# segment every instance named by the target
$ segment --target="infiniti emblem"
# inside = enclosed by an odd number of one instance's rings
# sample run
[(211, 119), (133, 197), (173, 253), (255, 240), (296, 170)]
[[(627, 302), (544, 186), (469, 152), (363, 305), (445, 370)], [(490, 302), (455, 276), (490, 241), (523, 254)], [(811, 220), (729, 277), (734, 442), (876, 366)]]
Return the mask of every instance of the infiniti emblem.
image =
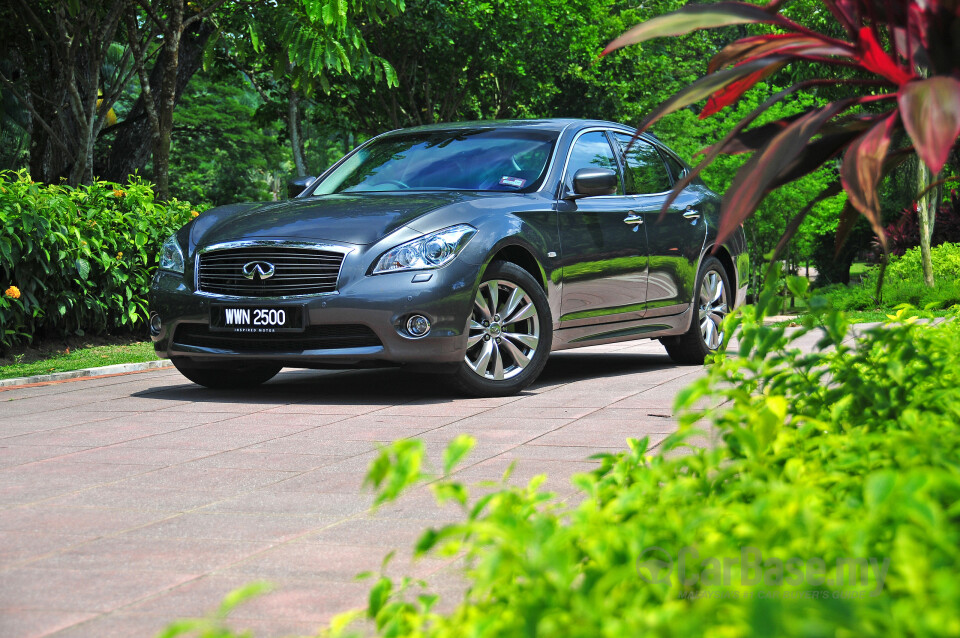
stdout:
[(260, 280), (264, 280), (273, 276), (275, 272), (275, 266), (271, 263), (264, 261), (252, 261), (245, 264), (242, 269), (244, 277), (252, 280), (256, 278)]

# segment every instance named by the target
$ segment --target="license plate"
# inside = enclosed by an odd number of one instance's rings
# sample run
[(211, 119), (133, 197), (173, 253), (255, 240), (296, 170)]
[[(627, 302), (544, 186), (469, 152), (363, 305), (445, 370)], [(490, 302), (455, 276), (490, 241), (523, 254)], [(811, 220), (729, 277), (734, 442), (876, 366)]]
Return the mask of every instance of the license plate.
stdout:
[(304, 331), (304, 306), (243, 306), (235, 305), (215, 304), (211, 306), (210, 326), (211, 330), (216, 331), (251, 333), (299, 332)]

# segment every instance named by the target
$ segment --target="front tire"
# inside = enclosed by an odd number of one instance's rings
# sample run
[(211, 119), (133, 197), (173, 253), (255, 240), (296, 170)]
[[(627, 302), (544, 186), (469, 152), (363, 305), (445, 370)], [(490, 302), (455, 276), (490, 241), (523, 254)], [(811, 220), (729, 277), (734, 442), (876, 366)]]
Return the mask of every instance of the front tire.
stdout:
[(244, 361), (232, 362), (228, 365), (209, 365), (197, 364), (188, 359), (176, 357), (171, 359), (173, 364), (181, 374), (194, 383), (213, 389), (238, 389), (256, 387), (271, 379), (281, 370), (282, 366), (274, 364)]
[(454, 378), (455, 385), (466, 394), (482, 397), (509, 396), (517, 393), (535, 381), (543, 369), (552, 346), (552, 319), (546, 295), (540, 284), (527, 271), (512, 263), (497, 261), (488, 266), (475, 296), (473, 309), (467, 323), (467, 350)]
[(695, 306), (697, 310), (691, 320), (691, 326), (683, 335), (661, 339), (671, 359), (677, 363), (687, 365), (702, 365), (708, 355), (716, 351), (724, 340), (724, 334), (720, 325), (731, 308), (731, 289), (728, 276), (721, 262), (716, 257), (708, 257), (701, 264), (696, 282)]

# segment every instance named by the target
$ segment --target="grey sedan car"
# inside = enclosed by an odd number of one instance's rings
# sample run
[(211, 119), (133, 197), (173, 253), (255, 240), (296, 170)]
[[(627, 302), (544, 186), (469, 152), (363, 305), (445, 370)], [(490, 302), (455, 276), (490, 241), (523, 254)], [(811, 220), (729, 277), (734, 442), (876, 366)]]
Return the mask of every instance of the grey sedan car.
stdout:
[(745, 298), (747, 255), (742, 231), (715, 246), (720, 198), (697, 179), (684, 190), (661, 219), (660, 210), (665, 197), (688, 167), (656, 138), (610, 122), (558, 119), (459, 123), (398, 130), (372, 138), (339, 161), (294, 198), (283, 202), (232, 204), (204, 212), (164, 243), (150, 298), (150, 327), (156, 350), (194, 382), (211, 387), (242, 387), (264, 383), (283, 367), (324, 368), (399, 365), (447, 376), (465, 393), (484, 397), (517, 393), (538, 377), (551, 351), (635, 339), (659, 339), (675, 362), (697, 365), (722, 342), (721, 319)]

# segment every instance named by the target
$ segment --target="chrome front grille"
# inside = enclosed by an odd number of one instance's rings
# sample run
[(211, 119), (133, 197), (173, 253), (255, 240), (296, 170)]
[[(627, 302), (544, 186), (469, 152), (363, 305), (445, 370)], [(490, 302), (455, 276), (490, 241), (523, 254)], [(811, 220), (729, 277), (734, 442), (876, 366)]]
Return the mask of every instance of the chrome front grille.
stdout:
[[(243, 297), (277, 297), (326, 293), (335, 291), (344, 253), (307, 247), (294, 247), (282, 245), (255, 245), (253, 246), (212, 248), (200, 253), (198, 261), (197, 288), (200, 292)], [(258, 269), (248, 264), (267, 264), (273, 267), (272, 271), (264, 265), (251, 279), (243, 273), (246, 266), (249, 273)], [(268, 278), (261, 278), (263, 271), (273, 272)]]

